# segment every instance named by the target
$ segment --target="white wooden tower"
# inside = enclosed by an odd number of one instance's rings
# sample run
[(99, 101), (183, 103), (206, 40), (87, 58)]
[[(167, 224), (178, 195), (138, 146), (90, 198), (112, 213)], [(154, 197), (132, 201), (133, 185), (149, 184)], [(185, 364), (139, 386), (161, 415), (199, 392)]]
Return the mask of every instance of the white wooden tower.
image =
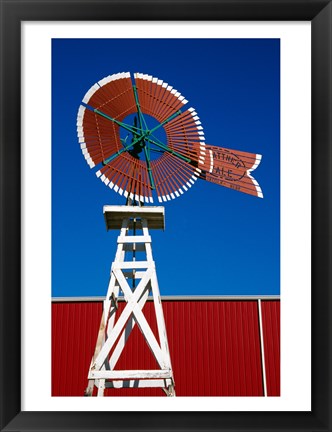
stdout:
[[(149, 229), (165, 229), (164, 207), (144, 207), (125, 205), (127, 206), (104, 206), (104, 214), (107, 230), (114, 229), (120, 229), (120, 234), (117, 240), (117, 249), (114, 261), (111, 267), (110, 280), (106, 297), (103, 304), (103, 311), (95, 349), (88, 374), (88, 385), (84, 395), (91, 396), (96, 385), (98, 396), (103, 396), (105, 388), (152, 387), (159, 387), (163, 389), (167, 396), (175, 396), (173, 374), (161, 301), (156, 272), (155, 263), (153, 259)], [(154, 370), (119, 370), (115, 368), (121, 354), (126, 348), (126, 343), (136, 323), (142, 333), (159, 367)], [(158, 341), (144, 315), (143, 309), (148, 297), (152, 296), (158, 332)], [(118, 299), (123, 299), (126, 304), (120, 315), (118, 311)]]

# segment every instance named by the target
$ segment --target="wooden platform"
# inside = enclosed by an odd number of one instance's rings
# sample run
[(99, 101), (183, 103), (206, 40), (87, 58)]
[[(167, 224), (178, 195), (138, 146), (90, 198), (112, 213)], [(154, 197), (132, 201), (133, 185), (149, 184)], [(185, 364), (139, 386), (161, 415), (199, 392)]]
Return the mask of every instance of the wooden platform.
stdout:
[(146, 219), (148, 224), (148, 229), (165, 229), (165, 211), (164, 207), (160, 206), (148, 206), (144, 207), (134, 206), (117, 206), (107, 205), (103, 207), (103, 211), (107, 230), (116, 229), (121, 229), (123, 219), (130, 218)]

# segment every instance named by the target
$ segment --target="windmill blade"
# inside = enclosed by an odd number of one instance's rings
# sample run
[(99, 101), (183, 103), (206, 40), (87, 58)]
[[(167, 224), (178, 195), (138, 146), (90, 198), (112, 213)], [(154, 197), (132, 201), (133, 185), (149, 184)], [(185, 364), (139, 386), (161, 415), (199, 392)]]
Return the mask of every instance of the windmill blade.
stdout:
[(143, 162), (134, 158), (126, 152), (108, 163), (96, 172), (96, 176), (111, 189), (120, 194), (140, 202), (152, 203), (153, 201), (152, 192), (148, 180), (148, 176), (146, 167)]
[(123, 147), (120, 138), (120, 133), (119, 128), (122, 120), (130, 114), (136, 112), (136, 105), (131, 81), (129, 72), (121, 72), (104, 78), (93, 85), (86, 93), (79, 108), (77, 119), (77, 132), (83, 155), (91, 169), (111, 156)]
[(82, 105), (80, 105), (77, 122), (77, 133), (82, 152), (88, 164), (91, 168), (99, 164), (121, 148), (122, 148), (122, 144), (120, 140), (119, 128), (116, 124), (112, 123), (105, 118), (95, 113)]
[(129, 72), (122, 72), (108, 76), (99, 81), (91, 87), (83, 98), (82, 102), (94, 108), (115, 119), (120, 121), (126, 117), (126, 116), (135, 112), (135, 101)]
[(150, 75), (139, 73), (135, 73), (134, 76), (141, 108), (143, 113), (151, 116), (157, 119), (161, 123), (181, 109), (188, 101), (176, 90), (171, 86), (159, 79)]
[(251, 174), (259, 165), (262, 157), (261, 155), (218, 147), (216, 146), (206, 145), (208, 156), (200, 178), (204, 180), (224, 186), (244, 193), (263, 198), (263, 194), (261, 188), (256, 180)]
[(159, 202), (174, 199), (190, 189), (195, 182), (201, 175), (200, 165), (204, 165), (206, 154), (204, 132), (196, 112), (192, 107), (183, 112), (178, 112), (163, 125), (167, 140), (167, 146), (154, 142), (166, 152), (158, 159), (151, 162), (152, 173), (156, 180), (155, 186)]
[(197, 179), (199, 178), (200, 172), (197, 168), (188, 163), (169, 153), (164, 153), (161, 158), (153, 162), (152, 166), (154, 178), (156, 179), (156, 190), (159, 202), (174, 199), (190, 189)]

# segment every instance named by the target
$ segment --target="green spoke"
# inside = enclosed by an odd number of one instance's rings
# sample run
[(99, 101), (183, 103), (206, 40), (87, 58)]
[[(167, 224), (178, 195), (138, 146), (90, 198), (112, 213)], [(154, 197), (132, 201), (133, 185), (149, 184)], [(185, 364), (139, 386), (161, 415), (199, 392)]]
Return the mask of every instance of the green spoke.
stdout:
[(150, 152), (163, 153), (164, 153), (164, 150), (152, 148), (150, 148)]
[[(137, 112), (138, 128), (135, 120), (133, 127), (108, 115), (97, 109), (93, 109), (95, 113), (109, 120), (128, 131), (134, 136), (131, 143), (127, 145), (126, 142), (127, 139), (120, 139), (123, 146), (107, 159), (103, 160), (102, 164), (106, 165), (123, 153), (132, 150), (138, 153), (140, 153), (139, 149), (134, 147), (138, 145), (143, 149), (146, 162), (149, 181), (151, 188), (155, 190), (155, 185), (154, 178), (152, 173), (150, 153), (151, 151), (162, 152), (160, 153), (167, 152), (188, 163), (190, 163), (191, 159), (186, 157), (169, 147), (152, 134), (165, 124), (169, 122), (180, 114), (181, 114), (181, 110), (179, 110), (157, 125), (153, 129), (149, 130), (145, 119), (142, 112), (138, 97), (136, 86), (133, 87)], [(150, 147), (152, 145), (157, 148)]]
[(104, 165), (112, 161), (121, 154), (126, 151), (131, 149), (135, 144), (139, 142), (142, 138), (140, 135), (139, 137), (135, 139), (128, 145), (119, 150), (111, 156), (105, 160), (103, 162)]
[(145, 129), (148, 129), (147, 126), (146, 122), (143, 115), (140, 105), (138, 97), (137, 89), (135, 85), (133, 87), (135, 99), (136, 106), (138, 114), (140, 129), (143, 130), (143, 122), (144, 124)]
[(183, 112), (180, 110), (177, 111), (177, 112), (173, 114), (165, 120), (158, 125), (152, 129), (150, 131), (151, 134), (155, 131), (161, 127), (165, 124), (172, 120), (172, 119), (176, 117)]
[(137, 129), (137, 128), (130, 126), (125, 123), (119, 121), (109, 116), (102, 112), (97, 109), (94, 109), (94, 112), (99, 115), (107, 119), (120, 126), (134, 134), (137, 135), (137, 131), (134, 130)]
[(153, 138), (147, 137), (146, 139), (151, 143), (169, 153), (174, 155), (188, 163), (192, 162), (191, 161), (191, 159), (186, 157), (175, 151), (171, 149), (166, 145), (161, 142), (158, 138), (154, 137)]
[(152, 172), (150, 161), (150, 158), (146, 146), (144, 146), (144, 151), (146, 159), (148, 173), (150, 184), (152, 189), (155, 189), (155, 185), (153, 177)]

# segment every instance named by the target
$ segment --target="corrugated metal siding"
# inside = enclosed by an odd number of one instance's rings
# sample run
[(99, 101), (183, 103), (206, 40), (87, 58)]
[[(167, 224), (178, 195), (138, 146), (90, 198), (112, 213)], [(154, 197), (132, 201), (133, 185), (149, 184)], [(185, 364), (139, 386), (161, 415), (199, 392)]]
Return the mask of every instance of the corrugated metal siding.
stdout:
[(57, 396), (82, 396), (87, 385), (87, 374), (96, 341), (96, 337), (99, 326), (102, 310), (102, 303), (52, 303), (52, 395)]
[[(259, 396), (263, 395), (257, 301), (184, 301), (162, 301), (176, 387), (176, 395), (181, 396)], [(87, 374), (95, 344), (102, 310), (102, 303), (92, 302), (66, 303), (52, 303), (52, 396), (82, 396), (87, 383)], [(154, 368), (157, 364), (136, 325), (115, 369), (136, 369)], [(123, 389), (119, 390), (107, 389), (104, 395), (164, 396), (162, 389)], [(142, 310), (156, 335), (156, 323), (154, 317), (153, 303), (149, 301)], [(266, 362), (271, 373), (277, 363), (272, 361), (274, 351), (267, 347)], [(266, 306), (269, 302), (263, 301), (263, 320), (266, 325), (270, 310)], [(118, 307), (123, 308), (121, 302)]]
[(280, 301), (261, 301), (262, 309), (262, 321), (264, 344), (265, 364), (266, 374), (267, 396), (280, 396)]

